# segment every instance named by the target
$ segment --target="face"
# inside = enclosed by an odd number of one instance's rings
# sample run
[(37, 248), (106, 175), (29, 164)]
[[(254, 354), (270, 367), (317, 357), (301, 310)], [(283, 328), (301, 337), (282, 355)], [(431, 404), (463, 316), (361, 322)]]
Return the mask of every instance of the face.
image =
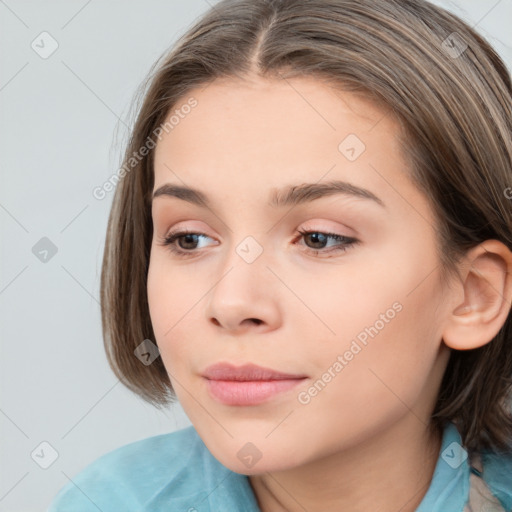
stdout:
[[(399, 125), (392, 116), (377, 105), (313, 79), (300, 78), (286, 80), (217, 81), (189, 93), (198, 103), (156, 144), (154, 192), (166, 185), (197, 189), (208, 202), (196, 205), (188, 195), (161, 192), (153, 199), (152, 214), (154, 228), (147, 287), (151, 319), (161, 356), (181, 405), (212, 454), (227, 467), (239, 473), (255, 474), (300, 466), (362, 443), (407, 417), (427, 423), (447, 360), (441, 341), (442, 323), (449, 311), (436, 254), (435, 220), (426, 199), (408, 178), (409, 168), (398, 147)], [(202, 376), (206, 369), (217, 362), (239, 366), (250, 363), (295, 376), (280, 382), (214, 382)], [(315, 193), (295, 193), (295, 202), (286, 202), (288, 188), (310, 184), (321, 189)], [(339, 187), (325, 191), (337, 181)]]

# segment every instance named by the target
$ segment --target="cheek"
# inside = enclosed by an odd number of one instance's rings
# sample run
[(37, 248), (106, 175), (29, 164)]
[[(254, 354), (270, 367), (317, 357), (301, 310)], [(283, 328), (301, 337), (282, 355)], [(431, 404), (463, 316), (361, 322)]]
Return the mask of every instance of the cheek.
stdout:
[[(440, 343), (440, 306), (443, 291), (437, 282), (439, 278), (435, 253), (428, 241), (422, 244), (393, 243), (379, 249), (378, 256), (361, 253), (349, 263), (350, 272), (341, 267), (317, 280), (315, 291), (307, 294), (308, 304), (334, 333), (330, 333), (318, 322), (314, 320), (316, 332), (327, 332), (322, 337), (325, 350), (312, 352), (311, 357), (319, 374), (325, 372), (336, 360), (339, 355), (347, 354), (347, 371), (343, 370), (345, 383), (343, 387), (353, 388), (359, 400), (369, 396), (380, 396), (379, 389), (389, 395), (391, 391), (386, 386), (401, 392), (408, 398), (414, 401), (428, 377), (436, 358)], [(308, 332), (306, 324), (301, 327), (299, 332)], [(311, 326), (308, 334), (314, 339), (314, 332)]]
[[(436, 266), (425, 255), (408, 247), (400, 247), (390, 243), (377, 249), (373, 248), (355, 254), (338, 266), (333, 266), (314, 275), (314, 279), (299, 279), (290, 275), (289, 282), (294, 282), (294, 290), (304, 301), (317, 318), (309, 314), (309, 319), (327, 341), (343, 343), (349, 341), (372, 326), (376, 324), (379, 331), (389, 331), (389, 324), (399, 324), (406, 316), (421, 313), (421, 302), (428, 299), (422, 293), (420, 283), (423, 277)], [(398, 309), (407, 308), (408, 313), (398, 313)], [(302, 322), (299, 315), (297, 321)], [(324, 327), (319, 320), (323, 320)], [(326, 327), (330, 328), (330, 334)], [(423, 271), (428, 268), (428, 272)]]
[[(438, 355), (439, 341), (436, 336), (431, 313), (435, 308), (430, 302), (437, 292), (432, 280), (425, 283), (408, 296), (411, 288), (396, 286), (373, 295), (372, 308), (366, 307), (363, 293), (358, 299), (347, 302), (342, 310), (340, 306), (337, 323), (334, 316), (331, 321), (338, 336), (320, 350), (318, 344), (309, 347), (309, 362), (316, 370), (309, 388), (305, 388), (294, 417), (297, 422), (311, 426), (317, 434), (317, 439), (338, 439), (341, 443), (340, 432), (346, 437), (343, 442), (354, 443), (371, 435), (405, 415), (410, 413), (427, 421), (428, 411), (436, 392), (432, 377)], [(386, 307), (390, 306), (397, 300), (400, 306), (386, 314)], [(315, 449), (325, 449), (319, 440)], [(379, 319), (381, 312), (387, 321)]]
[(184, 344), (176, 343), (173, 349), (173, 341), (178, 339), (177, 334), (188, 325), (195, 312), (194, 308), (200, 307), (198, 302), (205, 292), (196, 278), (188, 272), (185, 267), (170, 266), (164, 255), (157, 254), (151, 256), (148, 272), (147, 285), (147, 293), (150, 316), (153, 329), (166, 368), (169, 360), (168, 356), (171, 349), (178, 350)]

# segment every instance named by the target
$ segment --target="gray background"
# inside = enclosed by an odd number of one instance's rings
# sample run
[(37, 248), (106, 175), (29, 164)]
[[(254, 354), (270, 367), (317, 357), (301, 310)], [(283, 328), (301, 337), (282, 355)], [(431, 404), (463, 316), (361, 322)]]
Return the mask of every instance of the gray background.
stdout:
[[(0, 167), (2, 183), (0, 190), (1, 255), (0, 294), (1, 321), (0, 372), (0, 512), (44, 511), (57, 491), (84, 467), (104, 453), (135, 440), (172, 431), (191, 425), (178, 404), (160, 412), (124, 388), (109, 369), (104, 353), (100, 330), (99, 281), (105, 229), (113, 193), (99, 201), (92, 196), (93, 187), (101, 186), (118, 168), (134, 93), (155, 60), (211, 5), (205, 0), (98, 1), (44, 1), (0, 0), (0, 128)], [(459, 14), (491, 41), (508, 65), (512, 68), (512, 0), (435, 2)], [(50, 33), (59, 45), (54, 54), (43, 60), (30, 45), (44, 30)], [(58, 250), (43, 263), (31, 250), (45, 236)], [(39, 444), (46, 440), (58, 453), (58, 458), (45, 470), (39, 465), (51, 463), (52, 450)]]

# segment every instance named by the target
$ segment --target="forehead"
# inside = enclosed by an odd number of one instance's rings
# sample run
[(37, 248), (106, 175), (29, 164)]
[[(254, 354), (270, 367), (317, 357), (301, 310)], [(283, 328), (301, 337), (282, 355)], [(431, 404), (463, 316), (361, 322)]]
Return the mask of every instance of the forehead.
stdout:
[[(220, 79), (191, 91), (177, 102), (166, 119), (173, 117), (173, 128), (163, 134), (155, 149), (154, 169), (155, 177), (154, 190), (166, 183), (190, 186), (210, 192), (220, 201), (237, 197), (242, 201), (256, 196), (267, 202), (269, 189), (281, 188), (292, 183), (344, 180), (366, 189), (380, 190), (375, 195), (383, 197), (392, 192), (385, 182), (407, 187), (407, 166), (402, 157), (399, 144), (400, 126), (398, 120), (385, 108), (360, 96), (328, 85), (320, 80), (302, 77), (283, 79)], [(195, 103), (195, 107), (180, 110), (183, 105), (190, 104), (192, 98)]]
[[(174, 149), (190, 149), (199, 145), (206, 150), (217, 153), (228, 148), (230, 154), (241, 153), (238, 148), (245, 150), (245, 154), (257, 154), (260, 159), (266, 155), (270, 157), (287, 152), (289, 157), (305, 152), (321, 139), (325, 142), (319, 150), (338, 150), (338, 144), (349, 134), (354, 134), (362, 140), (369, 137), (369, 133), (379, 124), (380, 128), (374, 135), (386, 133), (391, 140), (400, 127), (389, 109), (359, 95), (347, 92), (310, 77), (279, 79), (251, 78), (245, 80), (223, 78), (191, 91), (177, 102), (168, 114), (167, 119), (173, 118), (171, 131), (165, 132), (156, 152)], [(180, 111), (192, 97), (197, 105), (182, 115)], [(311, 142), (306, 148), (299, 144), (308, 138)], [(201, 155), (180, 150), (191, 158)]]

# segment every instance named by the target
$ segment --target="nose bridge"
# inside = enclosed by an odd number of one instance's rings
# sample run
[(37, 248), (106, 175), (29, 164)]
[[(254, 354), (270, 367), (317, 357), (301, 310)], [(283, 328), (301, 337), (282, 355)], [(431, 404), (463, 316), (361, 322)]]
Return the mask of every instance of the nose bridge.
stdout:
[(214, 319), (222, 326), (229, 329), (238, 328), (246, 319), (258, 320), (258, 323), (275, 324), (278, 314), (278, 289), (273, 289), (279, 285), (268, 268), (270, 253), (264, 248), (263, 244), (252, 235), (246, 235), (238, 242), (234, 242), (225, 256), (217, 280), (209, 296), (208, 305), (206, 313), (210, 319)]
[(253, 269), (264, 279), (265, 273), (269, 273), (269, 269), (265, 268), (265, 264), (270, 264), (273, 257), (271, 253), (272, 238), (275, 234), (274, 230), (269, 230), (268, 222), (255, 212), (257, 205), (250, 201), (245, 201), (245, 203), (238, 205), (237, 211), (239, 212), (238, 218), (229, 223), (229, 237), (225, 243), (228, 247), (226, 253), (222, 255), (224, 268), (225, 271), (234, 266), (241, 267), (250, 274)]
[[(235, 295), (239, 295), (243, 296), (250, 293), (254, 296), (259, 295), (259, 289), (263, 284), (268, 285), (268, 278), (267, 274), (271, 274), (267, 267), (270, 255), (267, 248), (253, 235), (246, 235), (239, 241), (232, 244), (228, 252), (224, 257), (224, 261), (221, 266), (221, 271), (219, 276), (220, 280), (218, 284), (215, 288), (231, 288)], [(246, 293), (244, 295), (244, 287), (247, 287)]]

